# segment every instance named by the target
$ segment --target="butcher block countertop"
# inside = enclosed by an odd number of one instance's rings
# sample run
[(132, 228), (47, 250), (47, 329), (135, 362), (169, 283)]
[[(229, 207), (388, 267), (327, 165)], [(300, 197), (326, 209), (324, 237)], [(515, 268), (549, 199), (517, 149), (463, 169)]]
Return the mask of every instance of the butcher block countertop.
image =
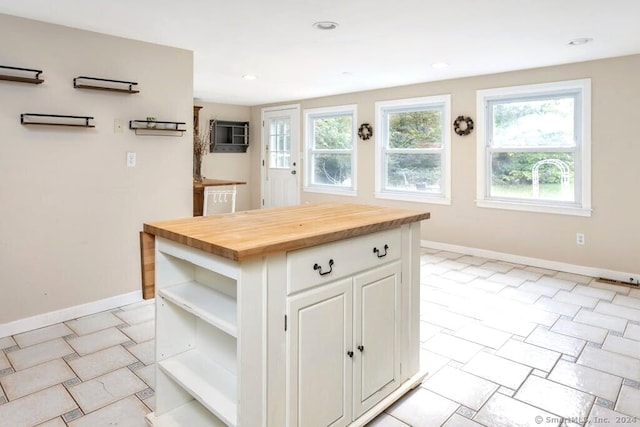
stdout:
[(144, 232), (173, 241), (236, 261), (241, 261), (254, 257), (279, 252), (295, 250), (392, 228), (405, 224), (428, 219), (431, 215), (426, 212), (366, 205), (330, 203), (300, 205), (289, 207), (254, 210), (233, 213), (148, 223), (144, 223)]

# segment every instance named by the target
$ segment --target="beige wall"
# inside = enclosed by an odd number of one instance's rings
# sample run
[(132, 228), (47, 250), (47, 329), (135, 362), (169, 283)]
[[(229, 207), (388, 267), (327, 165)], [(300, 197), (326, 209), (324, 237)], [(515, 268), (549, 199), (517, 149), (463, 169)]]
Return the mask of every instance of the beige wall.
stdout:
[[(635, 126), (640, 109), (640, 85), (636, 74), (640, 67), (640, 55), (632, 56), (545, 68), (429, 83), (299, 101), (301, 109), (348, 104), (358, 104), (358, 123), (376, 123), (374, 105), (376, 101), (445, 94), (452, 95), (452, 115), (476, 116), (476, 91), (481, 89), (585, 78), (592, 78), (592, 189), (593, 215), (588, 218), (538, 213), (528, 213), (475, 207), (476, 192), (476, 133), (463, 137), (452, 135), (452, 202), (450, 206), (381, 200), (374, 198), (374, 140), (358, 141), (358, 197), (342, 197), (302, 192), (302, 203), (332, 200), (395, 206), (430, 211), (433, 217), (422, 224), (422, 239), (596, 268), (640, 274), (640, 166), (640, 142)], [(253, 175), (252, 206), (259, 207), (260, 157), (257, 149), (251, 158)], [(252, 108), (252, 125), (259, 123), (261, 105)], [(586, 239), (586, 246), (576, 246), (576, 232), (584, 232)]]
[[(202, 175), (208, 178), (234, 180), (247, 182), (247, 185), (237, 185), (236, 211), (251, 209), (250, 189), (251, 183), (251, 151), (260, 151), (254, 147), (253, 141), (258, 142), (255, 138), (254, 133), (259, 133), (258, 125), (252, 124), (249, 130), (251, 142), (246, 153), (209, 153), (204, 158), (202, 168)], [(203, 102), (194, 99), (194, 104), (203, 107), (200, 111), (200, 133), (204, 132), (211, 119), (237, 121), (249, 121), (251, 116), (251, 107)]]
[[(128, 121), (152, 116), (158, 119), (187, 122), (187, 129), (192, 129), (193, 81), (192, 52), (128, 40), (4, 15), (0, 15), (0, 38), (3, 42), (0, 63), (4, 65), (43, 69), (44, 84), (36, 85), (0, 81), (0, 288), (0, 324), (140, 290), (140, 269), (138, 234), (144, 221), (191, 216), (192, 133), (187, 131), (183, 137), (136, 136), (128, 127)], [(20, 125), (20, 114), (25, 112), (93, 116), (96, 127), (92, 129)], [(73, 89), (72, 79), (80, 75), (139, 82), (140, 93), (135, 95)], [(127, 151), (137, 152), (137, 167), (127, 169), (125, 162)], [(114, 119), (125, 120), (124, 133), (114, 133)]]

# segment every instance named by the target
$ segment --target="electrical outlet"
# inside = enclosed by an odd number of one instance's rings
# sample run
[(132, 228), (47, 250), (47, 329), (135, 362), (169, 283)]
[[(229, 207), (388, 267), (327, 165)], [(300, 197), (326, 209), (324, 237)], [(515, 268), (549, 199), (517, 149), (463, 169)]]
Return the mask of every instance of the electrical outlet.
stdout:
[(114, 119), (114, 133), (123, 133), (124, 131), (124, 121), (120, 119), (116, 119), (115, 121)]
[(135, 167), (136, 165), (136, 153), (134, 152), (127, 152), (126, 159), (126, 166), (129, 167)]
[(584, 233), (577, 233), (576, 236), (576, 244), (579, 245), (585, 245), (585, 237)]

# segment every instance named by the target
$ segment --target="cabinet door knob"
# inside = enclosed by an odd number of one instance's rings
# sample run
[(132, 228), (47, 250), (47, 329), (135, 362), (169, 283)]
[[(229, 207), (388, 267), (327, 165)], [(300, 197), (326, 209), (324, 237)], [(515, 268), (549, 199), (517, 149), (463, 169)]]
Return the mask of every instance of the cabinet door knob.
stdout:
[(347, 354), (350, 358), (353, 358), (354, 353), (352, 352), (354, 351), (348, 351)]
[(380, 258), (384, 257), (387, 255), (389, 247), (386, 243), (383, 248), (384, 249), (384, 253), (382, 254), (380, 254), (380, 250), (376, 247), (373, 248), (373, 253), (375, 253), (379, 259)]
[(327, 271), (323, 272), (322, 269), (322, 265), (321, 267), (318, 263), (314, 264), (313, 269), (319, 272), (320, 275), (323, 276), (328, 274), (332, 272), (332, 267), (334, 264), (334, 263), (333, 259), (330, 259), (328, 264), (330, 269)]
[(362, 345), (360, 345), (357, 347), (360, 352), (363, 352), (364, 350), (364, 346)]

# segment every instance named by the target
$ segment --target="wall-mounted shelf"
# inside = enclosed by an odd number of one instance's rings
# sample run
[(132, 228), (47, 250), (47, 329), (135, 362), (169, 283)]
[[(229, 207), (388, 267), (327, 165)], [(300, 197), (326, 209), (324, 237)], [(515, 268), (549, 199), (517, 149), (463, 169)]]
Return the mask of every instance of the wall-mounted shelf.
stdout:
[(133, 130), (138, 135), (158, 135), (164, 133), (165, 135), (176, 136), (182, 136), (186, 129), (180, 126), (187, 124), (184, 122), (162, 121), (146, 120), (131, 120), (129, 123), (129, 129)]
[(210, 133), (211, 152), (246, 152), (249, 145), (249, 122), (211, 120), (210, 124), (211, 134)]
[[(88, 116), (59, 115), (51, 114), (24, 113), (20, 115), (20, 120), (22, 125), (35, 125), (58, 126), (94, 128), (95, 126), (89, 122), (94, 119), (94, 117)], [(39, 119), (33, 120), (32, 118), (36, 117)]]
[[(43, 70), (23, 68), (6, 66), (0, 66), (0, 80), (26, 83), (35, 84), (40, 84), (45, 81), (39, 77)], [(29, 74), (31, 73), (35, 73), (35, 77), (27, 77), (22, 74)], [(5, 74), (5, 70), (9, 70), (8, 72), (12, 74)]]
[(106, 79), (83, 76), (77, 76), (73, 81), (74, 88), (81, 89), (86, 89), (107, 91), (111, 91), (131, 94), (137, 93), (141, 92), (132, 88), (139, 83), (135, 82)]

